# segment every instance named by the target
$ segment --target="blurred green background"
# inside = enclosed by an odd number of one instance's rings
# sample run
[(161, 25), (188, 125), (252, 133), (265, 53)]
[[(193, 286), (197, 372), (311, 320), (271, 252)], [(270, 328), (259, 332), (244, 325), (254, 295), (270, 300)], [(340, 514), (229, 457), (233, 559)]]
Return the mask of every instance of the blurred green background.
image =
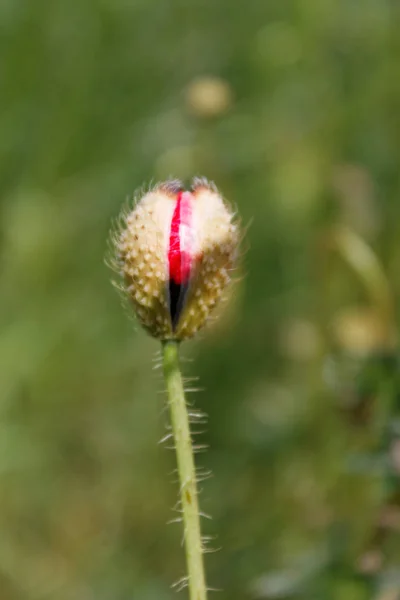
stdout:
[(143, 184), (172, 176), (188, 179), (197, 174), (213, 179), (249, 226), (243, 246), (243, 277), (220, 324), (184, 347), (186, 376), (199, 376), (204, 391), (190, 397), (210, 418), (200, 440), (211, 447), (196, 459), (214, 475), (202, 484), (201, 507), (214, 518), (203, 525), (221, 551), (206, 556), (209, 585), (223, 590), (211, 596), (223, 600), (282, 599), (396, 600), (400, 587), (400, 411), (396, 327), (400, 286), (400, 35), (400, 6), (393, 0), (158, 1), (154, 0), (0, 0), (0, 245), (1, 249), (0, 342), (0, 600), (170, 600), (179, 596), (169, 587), (185, 573), (180, 525), (168, 525), (177, 499), (173, 454), (159, 444), (167, 423), (161, 373), (153, 368), (158, 346), (127, 318), (103, 261), (109, 227), (127, 196)]

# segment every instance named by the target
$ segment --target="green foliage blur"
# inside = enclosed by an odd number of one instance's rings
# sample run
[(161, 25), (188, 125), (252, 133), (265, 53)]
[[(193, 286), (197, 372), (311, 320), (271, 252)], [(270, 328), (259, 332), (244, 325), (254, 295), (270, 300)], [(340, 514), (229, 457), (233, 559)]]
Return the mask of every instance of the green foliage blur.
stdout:
[(174, 454), (159, 443), (168, 423), (162, 379), (157, 364), (158, 344), (140, 331), (121, 305), (104, 262), (109, 228), (124, 202), (141, 185), (171, 177), (208, 176), (237, 208), (246, 231), (238, 283), (231, 301), (217, 325), (183, 347), (185, 375), (198, 377), (201, 390), (188, 398), (209, 415), (209, 424), (197, 439), (210, 450), (197, 456), (198, 464), (214, 476), (202, 483), (201, 508), (214, 518), (203, 522), (205, 534), (218, 536), (212, 545), (222, 550), (206, 556), (208, 585), (223, 590), (210, 596), (221, 599), (394, 600), (400, 595), (400, 390), (396, 334), (400, 285), (400, 5), (393, 0), (282, 0), (235, 2), (224, 0), (0, 0), (0, 246), (1, 250), (0, 341), (0, 600), (170, 600), (187, 596), (170, 588), (185, 573), (181, 526), (166, 523), (176, 517), (177, 491)]

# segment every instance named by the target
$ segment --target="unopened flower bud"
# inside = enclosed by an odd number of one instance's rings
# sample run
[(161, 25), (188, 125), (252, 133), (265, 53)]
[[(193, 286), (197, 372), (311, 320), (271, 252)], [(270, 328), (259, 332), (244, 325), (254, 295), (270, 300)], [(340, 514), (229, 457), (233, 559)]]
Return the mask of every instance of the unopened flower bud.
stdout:
[(190, 191), (185, 191), (180, 181), (173, 180), (158, 184), (140, 199), (132, 211), (123, 215), (121, 229), (114, 238), (117, 267), (123, 278), (124, 288), (133, 304), (138, 320), (151, 335), (162, 340), (169, 339), (183, 340), (191, 337), (205, 324), (229, 283), (236, 258), (239, 239), (238, 225), (233, 222), (233, 214), (213, 184), (202, 178), (194, 178)]

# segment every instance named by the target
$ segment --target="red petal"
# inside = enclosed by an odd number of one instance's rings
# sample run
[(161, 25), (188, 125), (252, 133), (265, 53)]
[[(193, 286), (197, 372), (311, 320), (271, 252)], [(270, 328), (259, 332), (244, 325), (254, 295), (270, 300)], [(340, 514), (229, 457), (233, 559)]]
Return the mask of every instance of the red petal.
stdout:
[(171, 222), (168, 253), (169, 273), (170, 280), (179, 285), (188, 283), (192, 266), (193, 252), (193, 230), (192, 211), (193, 195), (189, 192), (181, 192), (178, 193), (177, 201)]

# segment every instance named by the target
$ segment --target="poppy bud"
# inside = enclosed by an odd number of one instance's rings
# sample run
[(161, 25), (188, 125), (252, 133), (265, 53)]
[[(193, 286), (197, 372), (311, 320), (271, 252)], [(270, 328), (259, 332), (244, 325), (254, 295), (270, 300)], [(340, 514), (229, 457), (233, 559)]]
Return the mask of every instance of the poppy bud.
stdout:
[(123, 215), (121, 228), (114, 239), (117, 257), (117, 267), (124, 280), (124, 288), (133, 304), (138, 320), (151, 335), (162, 340), (170, 339), (183, 340), (192, 337), (206, 322), (231, 279), (230, 274), (236, 258), (239, 239), (238, 225), (233, 222), (233, 214), (224, 202), (214, 184), (202, 178), (194, 178), (190, 191), (185, 191), (180, 181), (172, 180), (158, 184), (140, 199), (132, 211)]

